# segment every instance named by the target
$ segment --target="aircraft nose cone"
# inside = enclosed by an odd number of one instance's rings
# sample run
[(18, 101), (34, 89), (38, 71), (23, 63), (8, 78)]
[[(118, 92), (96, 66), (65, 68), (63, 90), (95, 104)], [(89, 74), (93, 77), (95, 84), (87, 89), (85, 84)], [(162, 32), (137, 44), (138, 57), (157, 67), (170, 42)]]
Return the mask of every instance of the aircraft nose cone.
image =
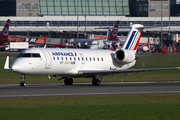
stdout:
[(19, 67), (18, 66), (13, 64), (11, 67), (13, 72), (14, 71), (15, 72), (19, 70)]
[(12, 71), (17, 73), (18, 71), (18, 73), (22, 71), (21, 68), (20, 64), (16, 62), (15, 62), (11, 64), (11, 67)]

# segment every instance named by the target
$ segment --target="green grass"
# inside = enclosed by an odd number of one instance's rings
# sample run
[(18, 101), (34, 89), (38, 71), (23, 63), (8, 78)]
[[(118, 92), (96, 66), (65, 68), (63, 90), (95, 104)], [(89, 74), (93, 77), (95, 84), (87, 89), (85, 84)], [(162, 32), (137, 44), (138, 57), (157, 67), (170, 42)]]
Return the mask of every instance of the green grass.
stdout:
[[(122, 82), (120, 81), (127, 82), (145, 82), (145, 81), (149, 82), (158, 81), (158, 82), (163, 81), (179, 81), (180, 79), (180, 71), (178, 70), (168, 70), (164, 71), (155, 71), (148, 73), (143, 72), (139, 73), (136, 75), (132, 73), (128, 73), (127, 75), (118, 74), (114, 75), (114, 77), (107, 76), (103, 77), (102, 82)], [(180, 66), (180, 54), (140, 54), (140, 58), (137, 60), (136, 65), (131, 69), (151, 68), (157, 68), (172, 67), (176, 67)], [(4, 65), (5, 61), (5, 57), (8, 55), (10, 56), (10, 61), (11, 63), (14, 57), (18, 54), (0, 54), (0, 75), (1, 81), (0, 79), (0, 84), (19, 84), (21, 81), (21, 75), (15, 73), (11, 71), (9, 71), (3, 70)], [(27, 75), (26, 78), (26, 79), (27, 84), (39, 84), (58, 83), (63, 83), (63, 80), (59, 81), (57, 80), (61, 77), (52, 77), (49, 80), (47, 76), (31, 76)], [(92, 78), (74, 78), (74, 82), (81, 83), (91, 83)], [(13, 58), (12, 58), (11, 56), (13, 56)]]
[(16, 99), (0, 100), (0, 120), (10, 120), (15, 119), (22, 120), (26, 119), (33, 120), (31, 119), (46, 120), (52, 119), (54, 120), (58, 119), (67, 120), (77, 120), (81, 119), (86, 120), (95, 120), (93, 119), (110, 120), (108, 119), (115, 120), (123, 119), (128, 120), (128, 119), (139, 120), (167, 120), (171, 119), (175, 120), (179, 120), (180, 116), (180, 103), (179, 98), (180, 100), (180, 95), (153, 95), (149, 96), (145, 95), (139, 96), (115, 96), (93, 97), (69, 97), (51, 98), (29, 99), (31, 98)]

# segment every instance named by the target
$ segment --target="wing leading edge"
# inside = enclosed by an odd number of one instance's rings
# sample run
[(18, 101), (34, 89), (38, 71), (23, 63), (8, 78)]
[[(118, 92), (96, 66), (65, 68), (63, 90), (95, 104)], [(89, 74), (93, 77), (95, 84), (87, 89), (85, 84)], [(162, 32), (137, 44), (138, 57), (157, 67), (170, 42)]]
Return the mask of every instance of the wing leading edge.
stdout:
[(180, 67), (172, 67), (170, 68), (157, 68), (143, 69), (134, 69), (120, 70), (80, 70), (79, 69), (78, 74), (82, 74), (80, 75), (85, 74), (111, 74), (126, 73), (131, 73), (146, 72), (154, 71), (165, 70), (174, 70), (172, 69), (176, 70), (174, 69), (180, 69)]

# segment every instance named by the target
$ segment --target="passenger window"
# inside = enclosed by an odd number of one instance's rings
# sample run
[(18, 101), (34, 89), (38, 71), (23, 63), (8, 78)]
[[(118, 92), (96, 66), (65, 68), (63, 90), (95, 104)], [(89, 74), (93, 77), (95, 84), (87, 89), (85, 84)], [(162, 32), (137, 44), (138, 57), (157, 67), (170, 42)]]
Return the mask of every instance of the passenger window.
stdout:
[(100, 59), (103, 61), (103, 58)]
[(68, 60), (67, 56), (66, 59), (67, 60)]
[(63, 60), (63, 57), (61, 57), (61, 60)]
[(57, 57), (57, 60), (59, 60), (59, 57)]
[(99, 58), (96, 59), (99, 61)]
[(90, 56), (90, 60), (91, 62), (91, 58)]
[(92, 59), (95, 61), (95, 58)]
[(76, 57), (74, 57), (75, 62), (76, 61)]
[(78, 56), (78, 61), (80, 61), (80, 58)]
[(55, 60), (55, 57), (52, 58)]
[(70, 59), (71, 60), (72, 60), (71, 56)]
[(86, 61), (88, 61), (88, 58), (86, 56)]

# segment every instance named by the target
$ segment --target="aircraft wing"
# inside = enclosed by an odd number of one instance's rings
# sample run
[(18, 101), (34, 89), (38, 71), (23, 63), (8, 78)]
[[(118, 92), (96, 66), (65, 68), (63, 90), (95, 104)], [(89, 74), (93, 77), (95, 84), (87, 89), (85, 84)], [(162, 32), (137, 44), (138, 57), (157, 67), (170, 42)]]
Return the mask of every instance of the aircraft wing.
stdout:
[(85, 74), (83, 75), (88, 74), (113, 74), (124, 73), (122, 74), (131, 73), (145, 72), (149, 73), (148, 72), (152, 71), (167, 70), (180, 69), (180, 67), (173, 67), (169, 68), (157, 68), (143, 69), (134, 69), (120, 70), (79, 70), (78, 73), (81, 74)]
[(115, 43), (116, 42), (117, 43), (121, 41), (119, 41), (107, 40), (102, 41), (105, 43), (106, 42), (111, 42)]
[[(129, 26), (121, 26), (119, 27), (104, 27), (94, 28), (97, 29), (131, 29), (133, 27)], [(139, 26), (136, 28), (143, 28), (141, 29), (148, 28), (146, 29), (151, 28), (163, 27), (167, 27), (165, 26)]]
[(74, 42), (69, 42), (72, 43), (81, 43), (90, 42), (98, 40), (104, 40), (102, 39), (78, 39), (74, 40)]

